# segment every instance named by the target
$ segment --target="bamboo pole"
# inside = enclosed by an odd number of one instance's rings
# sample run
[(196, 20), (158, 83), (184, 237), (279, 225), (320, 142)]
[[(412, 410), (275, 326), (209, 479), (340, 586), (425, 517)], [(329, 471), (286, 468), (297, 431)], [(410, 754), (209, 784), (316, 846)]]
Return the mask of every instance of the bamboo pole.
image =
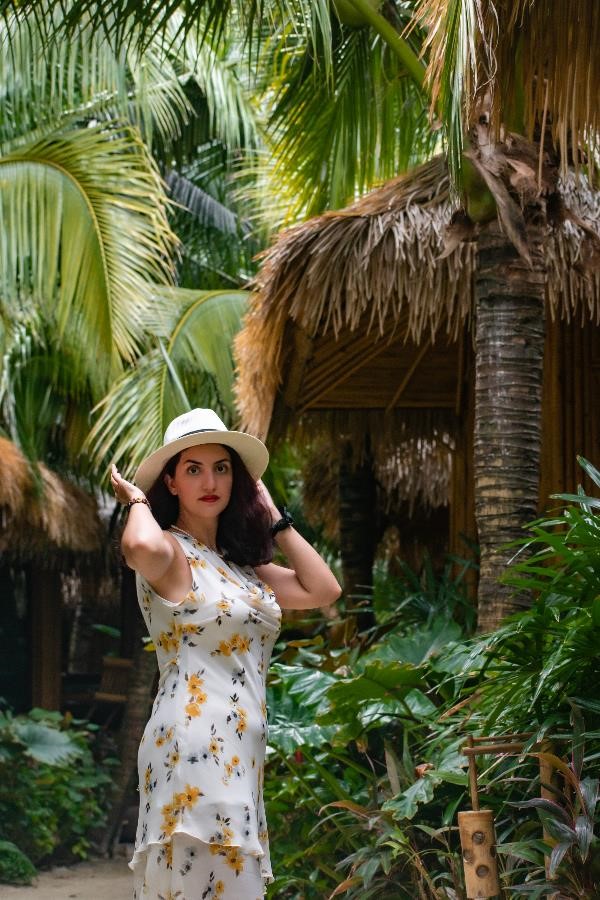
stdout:
[(500, 892), (496, 853), (496, 841), (492, 810), (459, 811), (458, 821), (462, 853), (467, 898), (476, 900), (498, 896)]

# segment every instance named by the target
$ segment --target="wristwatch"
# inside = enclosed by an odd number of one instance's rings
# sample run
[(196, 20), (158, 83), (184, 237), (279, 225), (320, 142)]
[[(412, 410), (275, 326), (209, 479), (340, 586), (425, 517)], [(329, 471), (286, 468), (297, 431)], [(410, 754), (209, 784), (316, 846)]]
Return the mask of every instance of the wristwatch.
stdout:
[(284, 506), (281, 512), (281, 518), (271, 526), (271, 535), (274, 537), (280, 532), (292, 526), (294, 521), (291, 515), (287, 509)]

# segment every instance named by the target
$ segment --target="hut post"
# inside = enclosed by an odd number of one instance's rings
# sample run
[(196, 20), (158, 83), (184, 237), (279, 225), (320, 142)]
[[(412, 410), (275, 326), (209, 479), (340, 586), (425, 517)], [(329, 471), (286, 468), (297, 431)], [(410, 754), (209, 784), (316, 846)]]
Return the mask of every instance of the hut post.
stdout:
[(31, 614), (32, 706), (52, 710), (59, 710), (61, 697), (62, 603), (61, 580), (59, 571), (42, 568), (39, 564), (30, 564), (27, 574), (27, 582)]
[[(356, 465), (354, 459), (355, 450), (351, 442), (346, 441), (341, 450), (339, 482), (339, 518), (340, 540), (344, 592), (347, 598), (363, 593), (372, 585), (372, 572), (376, 542), (376, 505), (375, 482), (372, 456), (368, 448), (361, 463)], [(357, 626), (360, 631), (375, 624), (372, 612), (362, 612), (357, 617)]]

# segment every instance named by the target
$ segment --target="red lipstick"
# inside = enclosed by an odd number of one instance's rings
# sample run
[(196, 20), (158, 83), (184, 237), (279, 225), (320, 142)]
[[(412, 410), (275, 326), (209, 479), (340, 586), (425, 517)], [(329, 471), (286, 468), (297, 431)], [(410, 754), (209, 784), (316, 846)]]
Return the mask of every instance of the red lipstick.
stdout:
[(204, 502), (213, 503), (219, 500), (220, 499), (218, 495), (205, 495), (200, 498), (200, 500)]

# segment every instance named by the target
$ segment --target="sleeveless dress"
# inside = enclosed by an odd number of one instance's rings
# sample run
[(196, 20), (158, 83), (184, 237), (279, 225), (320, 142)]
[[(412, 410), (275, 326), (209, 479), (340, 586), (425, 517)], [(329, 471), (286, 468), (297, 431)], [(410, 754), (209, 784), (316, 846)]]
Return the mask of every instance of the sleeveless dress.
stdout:
[(183, 549), (191, 567), (193, 587), (181, 605), (162, 599), (138, 573), (136, 577), (139, 604), (156, 650), (160, 674), (157, 694), (140, 746), (138, 760), (140, 806), (135, 850), (130, 866), (134, 870), (136, 899), (174, 897), (184, 900), (211, 897), (254, 900), (257, 891), (226, 892), (227, 872), (240, 886), (253, 868), (261, 894), (272, 879), (263, 796), (264, 759), (267, 737), (266, 676), (272, 649), (280, 630), (281, 612), (271, 588), (259, 580), (253, 568), (236, 566), (176, 527), (169, 529)]

